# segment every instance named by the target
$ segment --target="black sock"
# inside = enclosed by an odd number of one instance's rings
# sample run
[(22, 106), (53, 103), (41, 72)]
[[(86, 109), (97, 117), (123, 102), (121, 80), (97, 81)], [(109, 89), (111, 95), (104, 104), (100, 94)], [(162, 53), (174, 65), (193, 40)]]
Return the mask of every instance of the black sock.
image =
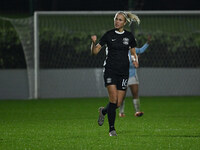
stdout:
[(106, 107), (104, 107), (103, 111), (102, 109), (102, 114), (105, 116), (106, 115), (108, 111), (109, 103), (108, 103)]
[(108, 113), (109, 130), (109, 132), (113, 130), (115, 130), (114, 125), (115, 121), (116, 113), (117, 104), (111, 103), (109, 103), (107, 114)]

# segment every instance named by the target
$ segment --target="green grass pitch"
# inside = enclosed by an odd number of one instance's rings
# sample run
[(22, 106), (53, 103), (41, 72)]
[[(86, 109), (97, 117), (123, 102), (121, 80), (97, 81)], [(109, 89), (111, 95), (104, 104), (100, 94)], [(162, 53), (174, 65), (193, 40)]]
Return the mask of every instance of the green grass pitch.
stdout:
[(126, 98), (126, 104), (125, 108), (126, 118), (119, 118), (117, 109), (116, 123), (117, 137), (108, 137), (108, 125), (107, 116), (103, 126), (99, 127), (97, 123), (98, 113), (98, 107), (107, 105), (108, 99), (104, 98), (54, 99), (30, 100), (0, 100), (0, 149), (3, 150), (41, 150), (48, 150), (52, 149), (61, 150), (108, 150), (106, 149), (113, 150), (166, 150), (196, 150), (200, 148), (200, 97), (141, 97), (141, 107), (144, 112), (144, 116), (140, 118), (133, 117), (133, 108), (131, 98)]

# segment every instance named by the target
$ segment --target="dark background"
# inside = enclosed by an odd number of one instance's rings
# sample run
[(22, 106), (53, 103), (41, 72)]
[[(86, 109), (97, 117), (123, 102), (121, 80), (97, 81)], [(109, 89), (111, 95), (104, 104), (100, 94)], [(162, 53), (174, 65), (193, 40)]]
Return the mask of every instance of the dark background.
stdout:
[(34, 10), (46, 10), (50, 11), (57, 10), (71, 11), (92, 10), (145, 10), (199, 10), (200, 6), (200, 4), (199, 0), (1, 0), (0, 3), (0, 13), (23, 13), (32, 14)]
[[(34, 11), (80, 11), (89, 10), (99, 11), (108, 10), (112, 11), (125, 10), (199, 10), (199, 0), (184, 0), (180, 1), (174, 0), (92, 0), (21, 0), (0, 0), (0, 17), (4, 16), (8, 18), (13, 18), (32, 16)], [(88, 49), (90, 46), (90, 35), (85, 34), (84, 36), (76, 36), (75, 34), (71, 34), (61, 38), (56, 33), (49, 30), (43, 30), (43, 39), (41, 43), (41, 46), (44, 51), (40, 50), (40, 57), (44, 60), (40, 67), (43, 68), (63, 68), (61, 67), (69, 68), (102, 67), (103, 60), (105, 56), (104, 54), (100, 55), (97, 57), (92, 57)], [(199, 50), (199, 35), (196, 29), (193, 35), (182, 38), (182, 35), (167, 35), (163, 32), (158, 34), (153, 32), (152, 35), (155, 38), (151, 44), (150, 50), (146, 52), (140, 61), (140, 66), (151, 67), (200, 67)], [(0, 23), (0, 69), (17, 68), (26, 68), (26, 64), (23, 51), (22, 46), (17, 33), (9, 23), (1, 20)], [(56, 42), (51, 42), (51, 47), (57, 47), (57, 51), (47, 58), (46, 56), (49, 52), (49, 41), (53, 40), (62, 43), (60, 39), (66, 40), (66, 37), (68, 42), (63, 45)], [(145, 33), (142, 33), (137, 36), (138, 43), (142, 43), (146, 42), (146, 37)], [(85, 49), (81, 47), (81, 51), (76, 51), (77, 45), (83, 44), (80, 42), (88, 43)], [(183, 40), (178, 44), (173, 41), (178, 41)], [(60, 58), (60, 64), (56, 58)], [(80, 58), (78, 62), (76, 58)], [(176, 51), (171, 50), (176, 48)], [(100, 36), (103, 33), (99, 33)], [(67, 61), (61, 61), (63, 60), (69, 60)], [(184, 44), (187, 43), (187, 46)], [(159, 50), (162, 49), (162, 52)]]

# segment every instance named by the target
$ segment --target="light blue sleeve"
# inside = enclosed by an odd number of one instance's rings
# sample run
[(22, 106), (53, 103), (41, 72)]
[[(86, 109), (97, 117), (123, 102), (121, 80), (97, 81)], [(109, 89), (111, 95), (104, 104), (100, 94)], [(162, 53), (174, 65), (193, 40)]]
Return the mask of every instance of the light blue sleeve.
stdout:
[(129, 58), (129, 63), (130, 61), (129, 70), (129, 77), (131, 77), (135, 76), (135, 67), (132, 62), (131, 57), (131, 52), (129, 50), (129, 56), (128, 54)]
[(149, 44), (147, 43), (146, 43), (140, 48), (135, 48), (136, 52), (136, 54), (141, 54), (142, 53), (148, 48)]

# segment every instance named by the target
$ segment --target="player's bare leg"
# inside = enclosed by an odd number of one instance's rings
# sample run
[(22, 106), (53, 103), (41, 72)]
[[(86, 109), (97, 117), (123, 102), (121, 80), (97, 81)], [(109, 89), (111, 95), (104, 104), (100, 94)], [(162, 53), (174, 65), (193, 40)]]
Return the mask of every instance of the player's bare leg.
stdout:
[(124, 110), (125, 102), (124, 98), (125, 100), (126, 91), (119, 90), (120, 94), (121, 93), (119, 97), (118, 95), (118, 104), (117, 104), (120, 110), (119, 111), (119, 117), (125, 117)]

